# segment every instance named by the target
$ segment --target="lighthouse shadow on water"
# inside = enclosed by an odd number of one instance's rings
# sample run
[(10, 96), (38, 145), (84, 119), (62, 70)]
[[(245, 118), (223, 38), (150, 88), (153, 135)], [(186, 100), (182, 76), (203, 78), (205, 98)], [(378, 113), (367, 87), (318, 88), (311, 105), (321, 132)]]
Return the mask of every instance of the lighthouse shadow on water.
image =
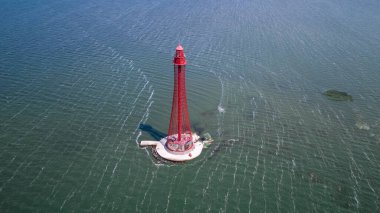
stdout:
[(140, 124), (139, 127), (139, 129), (150, 134), (150, 136), (152, 136), (155, 140), (159, 140), (158, 141), (167, 136), (168, 135), (156, 129), (155, 128), (148, 124)]

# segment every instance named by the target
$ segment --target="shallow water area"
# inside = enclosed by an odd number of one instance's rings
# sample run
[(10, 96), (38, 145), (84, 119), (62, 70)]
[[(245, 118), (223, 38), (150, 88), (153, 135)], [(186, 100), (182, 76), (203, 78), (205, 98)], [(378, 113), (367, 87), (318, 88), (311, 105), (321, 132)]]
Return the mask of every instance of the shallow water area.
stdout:
[[(373, 212), (380, 212), (380, 83), (380, 38), (380, 1), (371, 0), (342, 2), (335, 0), (305, 1), (261, 1), (257, 0), (225, 1), (103, 1), (49, 1), (5, 1), (0, 9), (0, 177), (0, 212), (82, 212), (86, 211), (109, 212)], [(173, 84), (173, 70), (172, 57), (179, 42), (183, 45), (187, 59), (186, 83), (191, 127), (200, 135), (209, 132), (214, 141), (195, 159), (186, 163), (176, 164), (156, 161), (149, 148), (142, 148), (137, 144), (142, 140), (160, 140), (168, 130)], [(352, 95), (353, 101), (342, 102), (329, 100), (321, 93), (332, 88)]]

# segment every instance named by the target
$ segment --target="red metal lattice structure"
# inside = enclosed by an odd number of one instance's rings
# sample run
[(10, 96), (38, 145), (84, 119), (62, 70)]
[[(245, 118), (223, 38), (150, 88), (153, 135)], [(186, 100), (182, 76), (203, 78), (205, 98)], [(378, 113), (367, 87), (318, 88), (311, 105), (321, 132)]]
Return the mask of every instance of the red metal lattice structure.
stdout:
[(181, 45), (177, 45), (176, 52), (173, 60), (174, 68), (174, 87), (172, 103), (172, 108), (169, 127), (167, 139), (166, 146), (170, 151), (180, 153), (189, 150), (193, 147), (192, 134), (190, 126), (190, 122), (189, 118), (187, 101), (185, 76), (186, 74), (186, 60), (183, 48)]

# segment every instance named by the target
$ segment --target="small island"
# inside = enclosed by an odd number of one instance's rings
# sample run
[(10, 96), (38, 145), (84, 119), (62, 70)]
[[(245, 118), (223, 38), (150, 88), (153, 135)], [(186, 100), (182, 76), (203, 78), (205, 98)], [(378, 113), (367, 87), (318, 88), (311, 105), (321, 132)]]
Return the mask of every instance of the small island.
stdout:
[(323, 93), (323, 94), (329, 98), (329, 99), (337, 101), (351, 101), (353, 100), (351, 95), (348, 94), (348, 93), (335, 90), (328, 90)]

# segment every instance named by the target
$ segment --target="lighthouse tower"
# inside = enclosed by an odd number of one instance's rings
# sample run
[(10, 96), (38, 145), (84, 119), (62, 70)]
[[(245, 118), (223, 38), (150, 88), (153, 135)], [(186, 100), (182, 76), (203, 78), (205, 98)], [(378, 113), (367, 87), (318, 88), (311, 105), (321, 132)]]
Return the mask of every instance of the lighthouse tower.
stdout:
[(203, 148), (203, 141), (200, 141), (200, 137), (194, 133), (191, 132), (186, 93), (186, 83), (185, 79), (186, 73), (186, 60), (183, 47), (179, 44), (176, 49), (173, 61), (174, 67), (174, 87), (172, 101), (172, 107), (168, 135), (159, 141), (141, 141), (140, 146), (155, 146), (156, 153), (163, 158), (172, 161), (185, 161), (193, 159), (199, 156)]
[(167, 140), (166, 145), (169, 151), (179, 153), (192, 149), (193, 146), (192, 135), (190, 127), (190, 123), (187, 103), (186, 88), (186, 82), (185, 78), (186, 74), (186, 60), (183, 47), (179, 44), (176, 49), (175, 55), (173, 60), (174, 68), (174, 86), (172, 102), (172, 107), (169, 127)]

